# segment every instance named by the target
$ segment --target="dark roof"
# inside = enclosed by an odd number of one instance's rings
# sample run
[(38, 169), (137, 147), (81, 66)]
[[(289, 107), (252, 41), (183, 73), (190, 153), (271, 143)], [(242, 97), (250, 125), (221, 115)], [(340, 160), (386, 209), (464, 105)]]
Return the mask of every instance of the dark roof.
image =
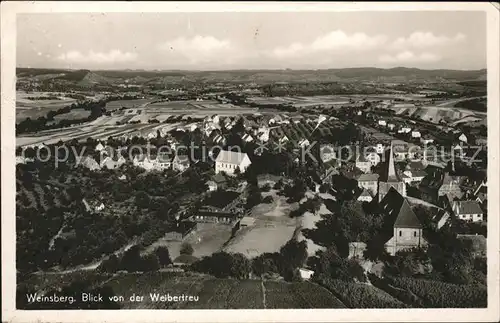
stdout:
[(427, 172), (423, 170), (415, 170), (413, 171), (412, 172), (412, 177), (425, 177), (427, 174)]
[(398, 214), (398, 216), (394, 224), (394, 227), (401, 228), (420, 228), (422, 227), (417, 217), (411, 208), (407, 200), (405, 198), (404, 200)]
[(475, 201), (457, 201), (458, 207), (458, 214), (482, 214), (483, 212), (479, 204)]
[(386, 215), (386, 219), (387, 223), (391, 223), (393, 227), (406, 228), (421, 228), (421, 225), (412, 209), (411, 208), (408, 202), (398, 191), (391, 187), (388, 192), (380, 202), (380, 206), (382, 210)]
[(385, 182), (399, 182), (401, 181), (398, 176), (395, 169), (394, 157), (393, 148), (393, 143), (391, 143), (390, 150), (389, 148), (386, 152), (386, 158), (387, 162), (384, 170), (381, 177), (380, 176), (380, 181)]
[(379, 177), (379, 175), (377, 174), (367, 173), (369, 174), (362, 174), (357, 178), (358, 182), (363, 181), (378, 181)]

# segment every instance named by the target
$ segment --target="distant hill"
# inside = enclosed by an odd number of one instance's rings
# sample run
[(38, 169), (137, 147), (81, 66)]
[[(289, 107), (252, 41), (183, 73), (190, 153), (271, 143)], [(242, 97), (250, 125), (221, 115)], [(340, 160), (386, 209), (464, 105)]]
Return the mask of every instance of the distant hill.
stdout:
[(217, 71), (155, 71), (133, 70), (77, 70), (16, 68), (17, 78), (31, 78), (47, 74), (47, 79), (56, 79), (71, 82), (81, 82), (81, 85), (104, 84), (122, 83), (126, 81), (138, 84), (153, 82), (165, 83), (176, 82), (253, 82), (258, 83), (291, 82), (360, 82), (367, 81), (390, 82), (447, 82), (482, 81), (486, 80), (486, 69), (465, 71), (459, 70), (425, 70), (414, 68), (397, 67), (389, 69), (373, 68), (356, 68), (313, 70), (239, 70)]

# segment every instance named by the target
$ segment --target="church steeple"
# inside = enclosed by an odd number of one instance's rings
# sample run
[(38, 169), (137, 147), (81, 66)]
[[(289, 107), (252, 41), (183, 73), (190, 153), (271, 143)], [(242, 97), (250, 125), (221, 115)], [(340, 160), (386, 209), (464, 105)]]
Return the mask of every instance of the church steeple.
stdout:
[(395, 169), (394, 156), (393, 148), (393, 144), (392, 141), (390, 145), (389, 156), (388, 165), (386, 177), (387, 182), (398, 182), (400, 181), (398, 177)]

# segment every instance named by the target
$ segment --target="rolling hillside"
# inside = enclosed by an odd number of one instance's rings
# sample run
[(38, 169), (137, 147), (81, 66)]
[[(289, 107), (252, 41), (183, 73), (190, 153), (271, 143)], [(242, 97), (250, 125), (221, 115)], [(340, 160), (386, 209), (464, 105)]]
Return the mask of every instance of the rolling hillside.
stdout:
[(105, 71), (42, 69), (17, 68), (17, 74), (18, 78), (31, 78), (46, 75), (48, 79), (55, 79), (81, 83), (81, 85), (104, 84), (121, 83), (127, 80), (137, 84), (153, 81), (166, 82), (249, 82), (262, 83), (285, 82), (337, 82), (372, 81), (395, 82), (449, 82), (484, 81), (486, 76), (486, 69), (469, 71), (453, 70), (424, 70), (413, 68), (405, 68), (400, 67), (391, 69), (369, 68), (359, 68), (316, 70), (242, 70), (220, 71), (149, 71), (139, 70)]

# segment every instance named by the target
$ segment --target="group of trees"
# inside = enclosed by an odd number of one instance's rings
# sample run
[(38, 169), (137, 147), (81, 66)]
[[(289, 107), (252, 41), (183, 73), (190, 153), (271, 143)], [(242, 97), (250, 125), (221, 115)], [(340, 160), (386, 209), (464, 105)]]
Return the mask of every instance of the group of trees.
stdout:
[(239, 279), (249, 278), (251, 274), (258, 276), (269, 275), (278, 275), (283, 277), (289, 281), (300, 280), (300, 274), (297, 269), (304, 265), (307, 258), (307, 247), (305, 241), (298, 242), (292, 239), (281, 248), (279, 252), (262, 254), (250, 260), (242, 254), (238, 253), (217, 252), (209, 256), (204, 257), (200, 260), (194, 263), (190, 268), (191, 270), (210, 274), (220, 278), (231, 277)]
[[(49, 129), (54, 129), (73, 125), (94, 120), (103, 115), (105, 108), (107, 100), (102, 100), (96, 102), (86, 101), (61, 108), (55, 111), (49, 111), (45, 117), (43, 116), (33, 120), (29, 117), (22, 121), (16, 125), (16, 134), (26, 133), (39, 131)], [(55, 115), (62, 115), (67, 113), (74, 109), (81, 109), (90, 111), (90, 115), (88, 117), (79, 119), (62, 119), (57, 123), (53, 123)]]
[(129, 272), (141, 272), (154, 271), (172, 264), (168, 248), (164, 247), (159, 247), (154, 250), (154, 252), (143, 255), (141, 255), (141, 247), (138, 245), (134, 245), (124, 252), (123, 256), (118, 256), (113, 254), (107, 259), (103, 261), (98, 268), (99, 271), (107, 273), (114, 273), (121, 270)]

